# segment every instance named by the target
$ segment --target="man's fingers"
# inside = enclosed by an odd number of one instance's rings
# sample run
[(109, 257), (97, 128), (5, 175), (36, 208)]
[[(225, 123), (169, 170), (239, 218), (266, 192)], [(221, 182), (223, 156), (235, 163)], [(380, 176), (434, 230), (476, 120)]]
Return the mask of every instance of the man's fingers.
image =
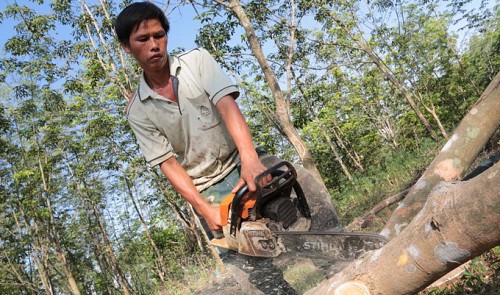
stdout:
[(255, 181), (249, 181), (251, 182), (247, 182), (247, 184), (249, 192), (255, 192), (256, 190), (256, 186)]
[(243, 187), (244, 184), (245, 186), (245, 182), (241, 177), (240, 179), (236, 185), (234, 187), (232, 191), (232, 193), (236, 193), (241, 187)]
[(269, 174), (261, 178), (259, 182), (260, 186), (263, 186), (270, 182), (272, 179), (272, 178), (271, 174)]
[(221, 224), (220, 206), (209, 206), (205, 212), (204, 217), (211, 231), (219, 231), (222, 229)]
[(222, 227), (217, 225), (211, 225), (213, 226), (209, 226), (212, 231), (222, 231)]

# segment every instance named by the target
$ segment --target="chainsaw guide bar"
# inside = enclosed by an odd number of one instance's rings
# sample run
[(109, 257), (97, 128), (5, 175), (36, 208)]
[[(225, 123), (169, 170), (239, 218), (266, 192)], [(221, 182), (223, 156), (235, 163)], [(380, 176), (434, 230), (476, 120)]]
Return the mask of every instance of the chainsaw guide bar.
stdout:
[(305, 232), (275, 232), (278, 238), (286, 248), (285, 252), (299, 257), (316, 258), (321, 258), (329, 260), (342, 261), (350, 261), (358, 258), (369, 251), (376, 250), (385, 245), (389, 241), (384, 237), (374, 233), (352, 232), (314, 232), (309, 231)]

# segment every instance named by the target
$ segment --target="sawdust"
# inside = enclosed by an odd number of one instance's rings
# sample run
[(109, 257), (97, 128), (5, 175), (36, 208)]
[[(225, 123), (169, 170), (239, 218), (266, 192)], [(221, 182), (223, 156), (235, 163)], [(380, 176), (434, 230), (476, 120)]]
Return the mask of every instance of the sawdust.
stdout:
[[(276, 258), (267, 258), (249, 257), (231, 251), (221, 256), (224, 262), (227, 271), (218, 277), (214, 277), (210, 283), (197, 290), (195, 294), (218, 295), (226, 294), (251, 295), (271, 294), (276, 295), (298, 295), (313, 287), (323, 280), (338, 272), (348, 264), (347, 262), (337, 263), (322, 259), (306, 259), (292, 256), (282, 255)], [(296, 274), (303, 274), (302, 276)]]

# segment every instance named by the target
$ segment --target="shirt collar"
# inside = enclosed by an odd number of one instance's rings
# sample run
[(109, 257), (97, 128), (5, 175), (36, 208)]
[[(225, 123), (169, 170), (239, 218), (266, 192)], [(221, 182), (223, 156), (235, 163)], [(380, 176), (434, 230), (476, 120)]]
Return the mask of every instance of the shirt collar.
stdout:
[[(162, 97), (152, 90), (146, 82), (144, 75), (144, 71), (141, 72), (140, 79), (137, 93), (140, 100), (143, 101), (149, 98), (160, 98)], [(181, 66), (181, 64), (178, 57), (169, 55), (168, 58), (170, 67), (170, 71), (171, 75), (176, 75), (177, 72), (178, 74), (178, 70)]]

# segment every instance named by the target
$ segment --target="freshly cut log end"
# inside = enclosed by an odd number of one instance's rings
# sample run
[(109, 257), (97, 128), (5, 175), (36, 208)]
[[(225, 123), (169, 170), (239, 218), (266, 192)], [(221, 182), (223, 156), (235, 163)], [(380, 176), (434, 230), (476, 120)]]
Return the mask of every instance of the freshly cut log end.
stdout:
[(349, 281), (340, 285), (333, 291), (333, 295), (369, 295), (371, 294), (369, 288), (364, 284), (360, 282), (354, 281)]

